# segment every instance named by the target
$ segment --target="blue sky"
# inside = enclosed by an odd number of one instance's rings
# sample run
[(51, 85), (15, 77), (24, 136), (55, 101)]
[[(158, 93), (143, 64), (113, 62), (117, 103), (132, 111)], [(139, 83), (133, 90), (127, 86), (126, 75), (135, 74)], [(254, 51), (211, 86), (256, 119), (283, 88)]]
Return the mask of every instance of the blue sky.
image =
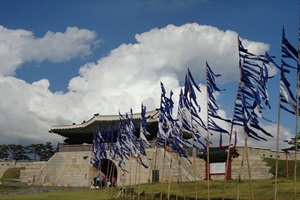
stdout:
[[(292, 44), (297, 45), (299, 21), (299, 2), (295, 0), (257, 0), (247, 1), (231, 0), (227, 1), (219, 0), (159, 0), (147, 1), (137, 0), (123, 1), (119, 0), (105, 1), (88, 0), (84, 1), (74, 0), (49, 1), (29, 0), (1, 0), (0, 5), (0, 66), (0, 89), (3, 96), (0, 105), (0, 119), (2, 139), (0, 143), (28, 143), (52, 141), (62, 141), (60, 137), (47, 133), (53, 124), (64, 124), (79, 123), (92, 117), (94, 113), (107, 114), (117, 114), (118, 110), (126, 113), (131, 107), (135, 112), (139, 112), (140, 103), (144, 102), (149, 109), (157, 108), (159, 96), (159, 81), (163, 81), (168, 89), (178, 92), (188, 67), (189, 67), (199, 83), (204, 84), (204, 71), (205, 61), (209, 62), (215, 72), (223, 74), (219, 84), (227, 91), (217, 97), (220, 104), (224, 105), (224, 115), (231, 118), (238, 74), (233, 34), (239, 35), (254, 52), (262, 52), (267, 49), (270, 54), (276, 56), (276, 61), (280, 63), (281, 30), (284, 23), (286, 29), (286, 34)], [(269, 86), (271, 102), (274, 108), (266, 114), (277, 122), (278, 76), (271, 81)], [(294, 132), (294, 118), (286, 114), (283, 124), (283, 139)], [(259, 146), (273, 147), (271, 143), (265, 144)]]

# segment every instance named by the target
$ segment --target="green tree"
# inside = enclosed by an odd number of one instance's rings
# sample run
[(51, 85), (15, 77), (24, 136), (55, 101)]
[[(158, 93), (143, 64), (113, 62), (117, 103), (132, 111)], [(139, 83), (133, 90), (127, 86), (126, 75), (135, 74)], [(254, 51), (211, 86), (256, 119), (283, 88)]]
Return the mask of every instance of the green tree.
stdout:
[(10, 145), (6, 145), (8, 146), (8, 150), (11, 157), (13, 159), (17, 161), (20, 160), (30, 160), (30, 158), (27, 154), (26, 149), (25, 147), (21, 145), (9, 144)]
[[(294, 137), (289, 140), (284, 140), (284, 142), (285, 142), (289, 145), (291, 146), (289, 147), (281, 150), (286, 151), (295, 151), (296, 143), (296, 137)], [(297, 151), (300, 151), (300, 131), (298, 134), (297, 149)]]
[(0, 145), (0, 159), (4, 159), (8, 158), (9, 154), (8, 150), (8, 146), (4, 144), (2, 145)]
[(32, 155), (32, 156), (34, 160), (38, 160), (41, 158), (37, 158), (37, 156), (39, 157), (42, 153), (44, 148), (44, 144), (32, 144), (28, 146), (27, 145), (27, 149), (26, 147), (28, 154)]
[(41, 160), (45, 161), (49, 160), (54, 153), (54, 149), (52, 144), (51, 142), (47, 142), (44, 146), (43, 144), (43, 147), (39, 155), (40, 159)]

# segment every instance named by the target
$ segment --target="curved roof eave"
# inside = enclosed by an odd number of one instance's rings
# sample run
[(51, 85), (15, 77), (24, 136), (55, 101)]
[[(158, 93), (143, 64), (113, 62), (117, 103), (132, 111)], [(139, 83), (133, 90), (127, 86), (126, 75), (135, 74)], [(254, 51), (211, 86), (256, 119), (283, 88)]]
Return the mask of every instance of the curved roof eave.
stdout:
[[(55, 133), (56, 131), (54, 130), (71, 129), (77, 129), (84, 128), (96, 122), (101, 122), (119, 121), (119, 115), (104, 115), (94, 114), (94, 116), (90, 119), (88, 121), (84, 121), (84, 122), (80, 124), (66, 125), (52, 125), (52, 127), (50, 131), (49, 132)], [(158, 119), (159, 113), (159, 109), (155, 109), (155, 110), (147, 112), (146, 111), (146, 116), (147, 122), (156, 122)], [(133, 113), (133, 119), (140, 119), (141, 117), (141, 113)]]

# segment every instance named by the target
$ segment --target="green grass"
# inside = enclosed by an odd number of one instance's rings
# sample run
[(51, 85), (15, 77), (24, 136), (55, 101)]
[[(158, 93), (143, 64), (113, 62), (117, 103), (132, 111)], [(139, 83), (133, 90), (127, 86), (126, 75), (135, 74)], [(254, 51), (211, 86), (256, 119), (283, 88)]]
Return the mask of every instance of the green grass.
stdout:
[[(160, 199), (160, 192), (162, 187), (164, 200), (168, 194), (175, 199), (177, 195), (183, 198), (178, 198), (178, 200), (186, 198), (186, 200), (195, 199), (196, 195), (198, 200), (208, 199), (208, 181), (202, 181), (194, 182), (185, 182), (181, 183), (173, 182), (170, 185), (170, 190), (168, 190), (169, 186), (166, 181), (163, 185), (160, 183), (153, 183), (137, 185), (125, 188), (126, 193), (118, 195), (119, 199), (132, 199), (133, 196), (137, 197), (137, 194), (142, 194), (140, 200), (152, 199)], [(101, 190), (91, 190), (87, 188), (83, 188), (81, 189), (47, 192), (32, 194), (28, 194), (9, 196), (0, 196), (0, 200), (8, 199), (13, 200), (59, 200), (78, 199), (87, 200), (91, 199), (112, 200), (120, 193), (120, 188), (112, 188)], [(294, 199), (294, 194), (293, 190), (294, 186), (293, 175), (293, 160), (289, 164), (290, 174), (289, 178), (284, 177), (285, 173), (285, 161), (279, 161), (277, 188), (277, 200)], [(237, 199), (237, 195), (239, 194), (239, 199), (251, 199), (250, 180), (243, 180), (240, 182), (234, 180), (230, 181), (226, 181), (225, 186), (224, 199)], [(267, 180), (253, 180), (252, 183), (254, 199), (268, 200), (274, 199), (274, 178)], [(224, 181), (214, 181), (209, 181), (209, 195), (211, 200), (222, 199), (223, 193)], [(0, 186), (0, 192), (19, 189), (26, 189), (26, 186)], [(271, 166), (270, 173), (275, 173), (275, 159), (264, 159)], [(300, 189), (298, 189), (295, 199), (300, 199)], [(298, 179), (297, 186), (300, 182), (300, 179)], [(12, 171), (7, 174), (14, 174)], [(8, 175), (6, 176), (10, 177), (12, 176)], [(132, 193), (129, 191), (135, 191)]]
[[(15, 200), (57, 200), (80, 199), (90, 199), (113, 200), (121, 190), (115, 188), (115, 189), (94, 190), (86, 189), (71, 190), (65, 191), (48, 192), (33, 194), (28, 194), (9, 196), (0, 196), (0, 200), (6, 199)], [(170, 194), (175, 198), (177, 194), (181, 197), (191, 198), (195, 199), (197, 190), (197, 197), (199, 200), (203, 199), (207, 199), (208, 193), (207, 181), (201, 181), (197, 182), (187, 182), (181, 183), (178, 186), (176, 182), (172, 182), (170, 186)], [(258, 181), (252, 181), (254, 197), (256, 199), (260, 199), (265, 200), (274, 199), (274, 180), (262, 180)], [(146, 194), (141, 196), (140, 200), (147, 199), (159, 199), (160, 195), (161, 185), (160, 183), (156, 183), (152, 184), (141, 184), (133, 187), (134, 192)], [(292, 180), (280, 178), (278, 182), (278, 193), (277, 191), (278, 200), (289, 199), (293, 199), (293, 182)], [(222, 199), (224, 181), (210, 181), (210, 190), (209, 194), (211, 199)], [(239, 184), (238, 181), (226, 181), (224, 199), (237, 199), (238, 189)], [(249, 181), (242, 181), (240, 184), (239, 194), (240, 192), (240, 199), (251, 199), (251, 194)], [(118, 199), (132, 199), (132, 195), (127, 193), (127, 195), (120, 194)], [(168, 193), (168, 183), (163, 183), (163, 191), (165, 197)], [(300, 192), (298, 192), (296, 198), (296, 199), (300, 199)], [(130, 189), (127, 186), (127, 191)]]
[[(278, 160), (278, 177), (286, 177), (286, 161), (284, 160)], [(276, 161), (275, 159), (271, 158), (264, 158), (264, 161), (268, 163), (268, 167), (269, 165), (271, 167), (270, 172), (271, 173), (275, 175)], [(294, 161), (290, 160), (288, 162), (288, 177), (289, 179), (293, 179), (294, 177)], [(297, 175), (297, 179), (300, 179), (300, 161), (297, 161), (297, 172), (296, 170)]]
[(15, 179), (19, 179), (20, 175), (20, 171), (26, 168), (24, 167), (20, 167), (22, 168), (8, 168), (4, 173), (0, 180), (8, 180)]

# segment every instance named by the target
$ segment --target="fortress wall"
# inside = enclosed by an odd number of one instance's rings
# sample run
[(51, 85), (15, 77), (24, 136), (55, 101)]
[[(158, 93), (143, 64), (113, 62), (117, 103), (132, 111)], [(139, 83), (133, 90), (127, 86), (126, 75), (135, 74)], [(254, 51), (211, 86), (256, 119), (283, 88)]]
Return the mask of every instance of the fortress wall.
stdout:
[[(21, 171), (22, 181), (27, 183), (36, 185), (84, 187), (89, 187), (92, 180), (99, 172), (90, 166), (91, 152), (91, 145), (76, 145), (74, 146), (70, 145), (61, 148), (59, 152), (54, 155), (47, 163), (34, 169), (34, 166), (29, 167), (25, 170)], [(190, 164), (187, 159), (178, 157), (175, 153), (169, 152), (164, 153), (164, 148), (159, 148), (156, 155), (154, 147), (153, 149), (146, 149), (147, 155), (153, 160), (150, 162), (145, 158), (143, 158), (144, 163), (149, 166), (146, 168), (139, 165), (136, 159), (131, 158), (130, 160), (126, 161), (126, 170), (131, 173), (124, 172), (125, 181), (125, 185), (131, 185), (156, 181), (162, 181), (166, 182), (170, 179), (172, 181), (177, 181), (178, 178), (183, 181), (204, 180), (205, 174), (205, 163), (202, 159), (189, 157), (189, 160), (196, 164)], [(267, 179), (272, 177), (273, 175), (269, 173), (269, 168), (266, 162), (263, 161), (263, 157), (269, 157), (275, 153), (267, 149), (253, 148), (249, 148), (249, 159), (252, 179)], [(245, 156), (243, 159), (243, 148), (238, 148), (238, 152), (240, 156), (232, 161), (232, 179), (236, 180), (240, 178), (245, 179), (249, 179), (248, 171), (248, 167)], [(117, 163), (113, 161), (116, 166), (118, 171), (117, 182), (118, 185), (122, 185), (121, 181), (122, 172)], [(213, 175), (212, 180), (224, 179), (224, 175)], [(22, 176), (22, 174), (26, 174), (31, 168), (34, 172), (27, 176)], [(285, 159), (285, 155), (280, 153), (280, 159)], [(90, 149), (89, 151), (78, 151), (86, 148)], [(241, 174), (239, 173), (242, 168)], [(196, 171), (194, 168), (196, 166)]]
[[(249, 147), (248, 150), (250, 155), (256, 155), (261, 157), (262, 158), (271, 158), (276, 159), (276, 150), (272, 150), (264, 148), (255, 148)], [(278, 159), (281, 160), (285, 160), (286, 158), (286, 154), (285, 152), (280, 150), (278, 153)], [(289, 152), (288, 155), (288, 159), (290, 160), (294, 160), (295, 156), (295, 152)], [(243, 155), (244, 147), (237, 147), (238, 153), (241, 155)], [(297, 160), (300, 160), (300, 152), (298, 152), (297, 155)]]
[(31, 165), (32, 165), (32, 161), (19, 161), (12, 160), (8, 161), (0, 161), (0, 178), (1, 178), (7, 169), (12, 168), (16, 168), (27, 167)]

